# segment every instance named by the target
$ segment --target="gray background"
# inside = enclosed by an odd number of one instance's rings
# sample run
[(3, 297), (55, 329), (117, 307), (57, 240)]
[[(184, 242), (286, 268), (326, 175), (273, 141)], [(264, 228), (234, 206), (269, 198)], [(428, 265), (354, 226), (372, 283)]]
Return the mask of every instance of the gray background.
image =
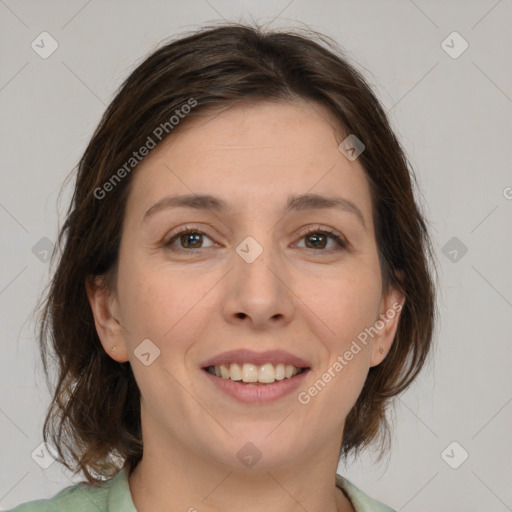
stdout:
[[(44, 465), (52, 460), (41, 448), (41, 426), (49, 397), (42, 375), (31, 312), (50, 274), (44, 251), (54, 240), (71, 192), (68, 186), (59, 206), (56, 197), (65, 178), (75, 166), (108, 102), (129, 71), (164, 39), (219, 19), (272, 21), (272, 27), (291, 27), (305, 24), (336, 39), (364, 72), (388, 111), (417, 172), (439, 262), (441, 291), (439, 299), (440, 316), (434, 358), (417, 383), (397, 400), (392, 453), (377, 465), (371, 452), (339, 470), (362, 489), (400, 511), (512, 511), (511, 403), (512, 253), (512, 210), (511, 139), (512, 109), (511, 38), (512, 5), (510, 0), (452, 1), (312, 1), (300, 0), (256, 1), (241, 0), (137, 1), (52, 1), (0, 0), (0, 111), (1, 119), (0, 226), (2, 237), (0, 277), (1, 348), (0, 457), (0, 506), (5, 510), (21, 502), (52, 495), (73, 481), (57, 462), (44, 469), (31, 458)], [(56, 51), (44, 60), (30, 45), (45, 30), (59, 43)], [(464, 41), (451, 32), (457, 31), (470, 46), (462, 53)], [(44, 41), (45, 52), (51, 47), (49, 38)]]

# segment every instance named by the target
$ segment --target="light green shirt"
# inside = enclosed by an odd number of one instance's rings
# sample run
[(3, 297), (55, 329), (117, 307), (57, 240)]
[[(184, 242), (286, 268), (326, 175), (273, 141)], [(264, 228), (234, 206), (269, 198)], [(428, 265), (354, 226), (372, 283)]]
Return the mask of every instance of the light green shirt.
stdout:
[[(137, 512), (131, 497), (126, 469), (122, 469), (116, 476), (96, 487), (89, 486), (83, 483), (70, 486), (62, 490), (50, 499), (32, 501), (22, 504), (6, 512)], [(352, 503), (356, 512), (396, 512), (385, 505), (369, 497), (342, 476), (336, 475), (337, 487), (343, 490)]]

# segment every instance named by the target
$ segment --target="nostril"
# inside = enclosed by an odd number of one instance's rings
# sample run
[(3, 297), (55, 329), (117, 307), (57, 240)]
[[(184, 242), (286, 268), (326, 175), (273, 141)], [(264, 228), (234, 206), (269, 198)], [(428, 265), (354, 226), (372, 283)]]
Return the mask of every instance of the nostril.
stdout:
[(245, 313), (241, 312), (239, 314), (238, 312), (236, 316), (239, 318), (243, 318), (242, 319), (246, 317), (247, 315)]

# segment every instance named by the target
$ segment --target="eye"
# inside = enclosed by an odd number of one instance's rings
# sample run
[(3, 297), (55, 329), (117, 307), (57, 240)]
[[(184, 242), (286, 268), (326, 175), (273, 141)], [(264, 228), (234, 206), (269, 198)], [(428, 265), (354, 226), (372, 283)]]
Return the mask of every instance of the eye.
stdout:
[[(206, 248), (203, 244), (203, 239), (206, 238), (212, 242), (211, 247), (217, 245), (206, 234), (199, 230), (194, 228), (187, 227), (172, 235), (168, 241), (164, 243), (164, 246), (170, 250), (179, 251), (193, 252), (194, 250), (198, 250)], [(175, 242), (179, 244), (178, 247), (174, 246)]]
[[(316, 227), (314, 228), (309, 228), (306, 232), (302, 234), (301, 240), (305, 239), (305, 248), (313, 251), (322, 252), (330, 252), (342, 250), (347, 247), (347, 243), (343, 237), (338, 233), (328, 228), (322, 228)], [(328, 247), (329, 241), (332, 242), (330, 247)]]
[[(345, 249), (348, 245), (344, 237), (335, 231), (328, 228), (312, 227), (305, 231), (301, 236), (301, 240), (305, 240), (305, 245), (303, 248), (316, 252), (320, 252), (329, 253)], [(186, 227), (172, 235), (168, 241), (162, 244), (171, 251), (182, 252), (193, 252), (210, 247), (219, 246), (210, 237), (203, 232), (193, 227)], [(205, 238), (211, 242), (208, 246), (204, 246)]]

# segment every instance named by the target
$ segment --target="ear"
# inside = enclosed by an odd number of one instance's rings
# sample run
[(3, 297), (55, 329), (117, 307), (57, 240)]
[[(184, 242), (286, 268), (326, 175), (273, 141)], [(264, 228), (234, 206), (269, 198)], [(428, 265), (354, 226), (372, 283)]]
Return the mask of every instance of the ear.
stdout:
[[(401, 312), (405, 302), (405, 297), (402, 292), (394, 286), (390, 284), (387, 292), (382, 298), (380, 306), (379, 316), (376, 320), (374, 325), (377, 333), (373, 339), (371, 361), (370, 367), (376, 366), (384, 360), (390, 350), (393, 343), (399, 322)], [(403, 284), (403, 273), (397, 271), (397, 277)]]
[(117, 300), (114, 293), (105, 285), (103, 276), (90, 276), (85, 280), (86, 291), (93, 315), (97, 333), (101, 343), (106, 353), (113, 359), (119, 362), (125, 362), (129, 360), (127, 348), (123, 328), (119, 320), (118, 305)]

